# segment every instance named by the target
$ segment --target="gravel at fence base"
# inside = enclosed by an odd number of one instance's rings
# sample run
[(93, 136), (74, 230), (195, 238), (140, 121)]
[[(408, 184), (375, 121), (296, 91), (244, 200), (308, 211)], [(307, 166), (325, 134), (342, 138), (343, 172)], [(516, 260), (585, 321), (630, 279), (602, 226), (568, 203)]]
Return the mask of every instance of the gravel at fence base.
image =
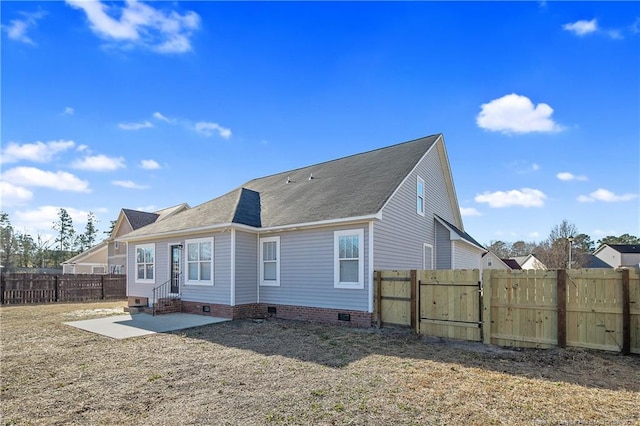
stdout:
[(229, 424), (236, 425), (289, 424), (625, 424), (640, 424), (640, 357), (586, 350), (514, 350), (441, 339), (426, 339), (401, 330), (359, 330), (288, 321), (235, 321), (177, 332), (123, 340), (109, 340), (62, 325), (74, 311), (94, 311), (83, 318), (110, 316), (110, 310), (124, 307), (123, 302), (0, 307), (2, 325), (0, 362), (0, 405), (4, 424)]

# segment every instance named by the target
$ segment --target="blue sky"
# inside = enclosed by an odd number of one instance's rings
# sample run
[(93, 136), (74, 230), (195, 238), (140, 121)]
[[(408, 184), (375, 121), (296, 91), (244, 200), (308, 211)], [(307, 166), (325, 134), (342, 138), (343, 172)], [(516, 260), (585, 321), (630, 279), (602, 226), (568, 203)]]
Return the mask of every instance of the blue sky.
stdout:
[(193, 206), (226, 193), (250, 179), (443, 132), (466, 231), (485, 244), (491, 241), (543, 240), (554, 225), (566, 219), (596, 240), (606, 235), (640, 234), (640, 2), (256, 2), (1, 2), (2, 207), (18, 230), (47, 236), (61, 206), (69, 211), (79, 232), (83, 230), (88, 211), (95, 212), (102, 232), (123, 208), (154, 210), (186, 202)]

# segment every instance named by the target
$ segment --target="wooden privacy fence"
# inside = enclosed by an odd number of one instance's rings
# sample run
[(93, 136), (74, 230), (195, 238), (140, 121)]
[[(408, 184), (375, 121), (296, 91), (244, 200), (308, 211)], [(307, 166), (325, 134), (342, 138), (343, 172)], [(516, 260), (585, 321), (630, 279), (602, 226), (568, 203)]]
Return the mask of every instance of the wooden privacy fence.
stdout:
[(112, 299), (121, 299), (126, 297), (126, 275), (96, 275), (90, 274), (68, 275), (33, 274), (2, 274), (0, 282), (0, 304), (24, 304), (81, 301)]
[(572, 346), (640, 354), (640, 273), (636, 270), (580, 269), (567, 271), (509, 270), (485, 270), (481, 279), (479, 270), (391, 271), (377, 271), (375, 282), (375, 317), (379, 326), (398, 325), (410, 327), (422, 334), (477, 341), (504, 346), (534, 347)]

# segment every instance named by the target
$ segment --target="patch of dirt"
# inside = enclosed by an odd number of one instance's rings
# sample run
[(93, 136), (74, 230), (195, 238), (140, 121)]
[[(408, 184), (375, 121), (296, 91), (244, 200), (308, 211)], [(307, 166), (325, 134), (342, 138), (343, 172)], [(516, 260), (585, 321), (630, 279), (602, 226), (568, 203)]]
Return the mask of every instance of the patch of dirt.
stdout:
[(70, 312), (63, 314), (67, 317), (77, 318), (94, 317), (106, 316), (119, 315), (124, 313), (124, 309), (121, 307), (117, 307), (113, 308), (104, 308), (90, 309), (78, 310)]
[(105, 316), (126, 304), (125, 302), (0, 307), (0, 409), (3, 424), (128, 424), (203, 424), (244, 425), (285, 424), (341, 425), (506, 424), (601, 424), (640, 425), (640, 357), (586, 350), (519, 350), (486, 346), (476, 343), (419, 337), (406, 330), (382, 329), (355, 329), (273, 319), (233, 321), (175, 332), (121, 340), (108, 339), (61, 324), (80, 311)]

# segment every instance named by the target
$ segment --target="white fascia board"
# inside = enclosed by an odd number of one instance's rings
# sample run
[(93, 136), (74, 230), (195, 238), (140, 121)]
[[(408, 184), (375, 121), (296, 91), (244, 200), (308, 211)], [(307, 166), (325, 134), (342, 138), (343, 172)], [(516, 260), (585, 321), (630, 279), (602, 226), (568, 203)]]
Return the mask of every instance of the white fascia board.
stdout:
[[(469, 245), (482, 251), (483, 253), (488, 251), (483, 247), (479, 246), (467, 240), (460, 235), (459, 235), (457, 231), (449, 226), (445, 223), (436, 215), (434, 215), (434, 218), (443, 226), (448, 230), (449, 230), (450, 234), (450, 240), (455, 241), (460, 241), (465, 243)], [(451, 237), (452, 233), (454, 237)]]
[(125, 235), (117, 240), (120, 241), (141, 241), (174, 236), (179, 235), (187, 235), (198, 234), (210, 231), (215, 231), (227, 229), (234, 229), (258, 234), (268, 232), (294, 230), (304, 228), (322, 227), (361, 222), (367, 222), (373, 220), (382, 220), (382, 215), (380, 211), (376, 214), (320, 221), (268, 227), (256, 227), (234, 223), (225, 223), (196, 228), (190, 228), (181, 230), (129, 237)]
[(374, 214), (355, 217), (351, 217), (304, 223), (258, 228), (254, 228), (258, 233), (278, 231), (295, 230), (301, 228), (310, 228), (331, 226), (361, 222), (368, 222), (374, 220), (381, 220), (382, 216), (381, 212)]

